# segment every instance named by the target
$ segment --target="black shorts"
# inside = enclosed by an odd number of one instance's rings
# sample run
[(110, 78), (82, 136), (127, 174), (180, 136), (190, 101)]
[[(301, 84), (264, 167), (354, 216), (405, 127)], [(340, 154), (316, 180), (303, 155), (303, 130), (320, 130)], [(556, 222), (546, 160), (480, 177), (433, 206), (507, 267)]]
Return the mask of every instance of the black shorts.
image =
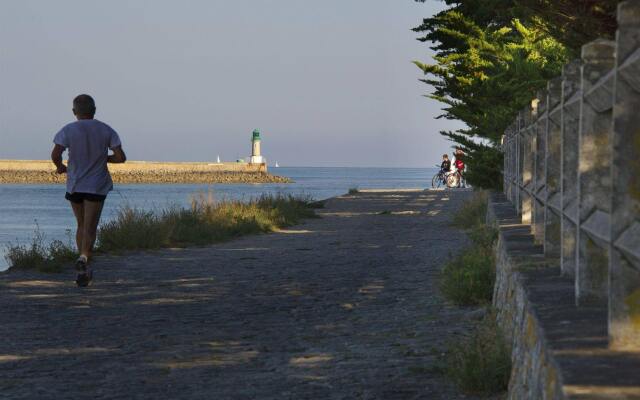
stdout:
[(102, 195), (89, 193), (78, 192), (70, 193), (67, 192), (64, 198), (73, 203), (81, 203), (85, 200), (95, 202), (101, 202), (106, 199), (106, 195)]

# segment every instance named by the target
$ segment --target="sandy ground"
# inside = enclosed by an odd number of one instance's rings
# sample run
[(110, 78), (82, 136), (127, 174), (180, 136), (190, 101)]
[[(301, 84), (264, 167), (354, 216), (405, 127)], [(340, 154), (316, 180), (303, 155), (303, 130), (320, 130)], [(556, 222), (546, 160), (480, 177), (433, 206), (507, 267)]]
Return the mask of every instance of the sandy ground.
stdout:
[(359, 193), (328, 200), (318, 219), (307, 220), (299, 226), (272, 234), (247, 237), (213, 246), (102, 257), (95, 262), (96, 282), (89, 290), (74, 287), (72, 271), (50, 275), (22, 272), (0, 273), (0, 398), (5, 399), (455, 399), (464, 398), (438, 370), (446, 342), (469, 330), (469, 311), (448, 305), (437, 292), (438, 269), (465, 240), (448, 222), (469, 191), (380, 191)]

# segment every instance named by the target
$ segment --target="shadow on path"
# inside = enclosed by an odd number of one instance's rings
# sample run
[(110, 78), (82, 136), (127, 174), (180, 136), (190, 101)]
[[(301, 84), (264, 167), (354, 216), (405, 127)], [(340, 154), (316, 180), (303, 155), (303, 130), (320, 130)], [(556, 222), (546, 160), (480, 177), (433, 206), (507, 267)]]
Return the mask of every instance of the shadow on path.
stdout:
[(444, 261), (460, 246), (461, 234), (450, 227), (449, 219), (470, 192), (462, 191), (363, 192), (328, 200), (320, 218), (277, 233), (248, 237), (208, 247), (145, 252), (97, 259), (95, 285), (84, 291), (72, 286), (72, 273), (48, 275), (14, 271), (0, 276), (0, 396), (15, 399), (112, 398), (133, 399), (304, 399), (411, 399), (415, 398), (448, 399), (462, 398), (437, 370), (437, 360), (447, 341), (466, 330), (465, 311), (445, 304), (437, 292), (436, 274)]

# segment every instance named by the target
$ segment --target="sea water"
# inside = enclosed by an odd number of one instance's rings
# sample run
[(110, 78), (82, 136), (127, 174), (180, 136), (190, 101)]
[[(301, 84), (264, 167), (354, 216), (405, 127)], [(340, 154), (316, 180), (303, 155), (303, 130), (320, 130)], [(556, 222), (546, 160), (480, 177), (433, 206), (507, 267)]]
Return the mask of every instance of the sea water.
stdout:
[[(271, 173), (291, 178), (295, 182), (288, 184), (191, 184), (152, 185), (138, 184), (116, 185), (106, 200), (102, 218), (103, 222), (114, 217), (123, 206), (130, 206), (147, 210), (159, 210), (173, 206), (188, 206), (193, 196), (199, 193), (212, 194), (214, 199), (247, 200), (265, 193), (275, 194), (279, 193), (308, 196), (316, 200), (320, 200), (346, 193), (350, 188), (373, 189), (425, 188), (430, 186), (432, 176), (437, 172), (435, 168), (367, 168), (281, 167), (270, 169)], [(43, 236), (45, 243), (54, 240), (70, 241), (76, 223), (68, 203), (64, 198), (64, 185), (0, 185), (0, 271), (8, 267), (4, 256), (8, 245), (30, 244), (36, 231)]]

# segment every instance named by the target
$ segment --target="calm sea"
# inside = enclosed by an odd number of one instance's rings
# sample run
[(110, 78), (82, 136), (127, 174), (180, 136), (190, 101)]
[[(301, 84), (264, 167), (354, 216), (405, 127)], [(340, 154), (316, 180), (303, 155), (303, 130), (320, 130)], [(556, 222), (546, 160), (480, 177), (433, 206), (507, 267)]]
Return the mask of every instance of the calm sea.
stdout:
[[(215, 199), (249, 199), (264, 193), (278, 193), (307, 195), (317, 200), (324, 199), (346, 193), (351, 188), (367, 189), (384, 188), (424, 188), (430, 185), (431, 179), (436, 170), (432, 168), (417, 169), (411, 168), (354, 168), (282, 167), (270, 169), (272, 173), (292, 178), (295, 183), (289, 184), (260, 184), (170, 185), (117, 185), (108, 197), (103, 214), (103, 221), (113, 217), (119, 208), (125, 205), (146, 209), (160, 209), (175, 205), (184, 206), (188, 205), (192, 196), (200, 192), (212, 192)], [(68, 202), (64, 198), (64, 187), (60, 185), (0, 185), (0, 270), (6, 269), (7, 265), (4, 255), (6, 248), (9, 244), (26, 244), (30, 242), (36, 230), (43, 234), (46, 242), (55, 239), (67, 241), (75, 224)]]

